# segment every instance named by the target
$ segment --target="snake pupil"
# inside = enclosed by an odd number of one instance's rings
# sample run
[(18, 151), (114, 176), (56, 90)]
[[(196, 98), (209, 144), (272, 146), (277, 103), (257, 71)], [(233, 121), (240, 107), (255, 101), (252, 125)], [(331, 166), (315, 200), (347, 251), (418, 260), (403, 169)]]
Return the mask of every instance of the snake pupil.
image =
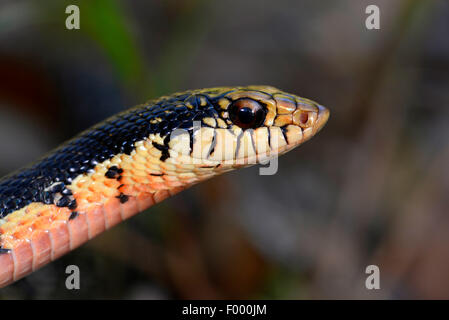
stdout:
[(244, 107), (245, 108), (241, 108), (238, 112), (238, 117), (241, 122), (246, 124), (250, 124), (253, 120), (254, 122), (254, 114), (252, 110), (250, 108)]
[(266, 113), (263, 107), (260, 103), (256, 101), (251, 99), (244, 98), (235, 101), (230, 105), (228, 109), (231, 121), (235, 124), (243, 129), (256, 128), (262, 125), (265, 117)]

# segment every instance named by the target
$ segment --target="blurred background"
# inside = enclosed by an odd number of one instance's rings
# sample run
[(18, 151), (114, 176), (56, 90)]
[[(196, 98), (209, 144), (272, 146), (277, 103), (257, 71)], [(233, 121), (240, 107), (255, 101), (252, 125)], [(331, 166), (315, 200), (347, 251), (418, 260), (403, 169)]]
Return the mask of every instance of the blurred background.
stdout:
[[(449, 55), (449, 2), (444, 0), (298, 1), (233, 0), (227, 1), (187, 0), (144, 1), (82, 0), (1, 0), (0, 9), (0, 175), (4, 175), (32, 161), (80, 131), (117, 112), (152, 98), (180, 90), (227, 85), (268, 84), (317, 101), (331, 109), (331, 120), (321, 133), (309, 142), (279, 159), (279, 172), (272, 176), (259, 176), (257, 167), (236, 171), (193, 187), (116, 227), (28, 277), (0, 291), (0, 298), (57, 299), (105, 298), (126, 299), (218, 298), (291, 299), (364, 299), (449, 298)], [(81, 269), (81, 290), (70, 291), (65, 288), (65, 268), (72, 263)], [(365, 8), (372, 3), (380, 7), (381, 30), (365, 29)], [(66, 30), (66, 7), (72, 3), (80, 6), (81, 30)], [(380, 290), (365, 289), (365, 268), (372, 263), (380, 267)]]

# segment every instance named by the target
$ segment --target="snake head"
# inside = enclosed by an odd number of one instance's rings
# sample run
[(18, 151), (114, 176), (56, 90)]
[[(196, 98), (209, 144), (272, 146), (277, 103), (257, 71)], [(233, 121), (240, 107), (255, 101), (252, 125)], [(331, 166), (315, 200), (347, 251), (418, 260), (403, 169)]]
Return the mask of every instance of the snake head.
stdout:
[(208, 168), (230, 169), (265, 162), (269, 159), (289, 151), (314, 136), (325, 124), (329, 117), (329, 110), (313, 101), (290, 94), (269, 86), (249, 86), (247, 87), (226, 87), (198, 90), (190, 92), (187, 98), (183, 92), (177, 96), (183, 97), (182, 106), (190, 110), (191, 116), (188, 120), (178, 125), (177, 130), (172, 131), (168, 142), (170, 158), (179, 163), (193, 163)]

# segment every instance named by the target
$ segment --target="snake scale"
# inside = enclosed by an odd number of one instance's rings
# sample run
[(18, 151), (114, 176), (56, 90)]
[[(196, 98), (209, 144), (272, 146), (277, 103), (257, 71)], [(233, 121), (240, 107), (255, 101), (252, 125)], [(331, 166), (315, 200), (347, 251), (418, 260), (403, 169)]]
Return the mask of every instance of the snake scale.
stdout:
[(65, 143), (36, 162), (0, 180), (0, 288), (23, 277), (72, 250), (104, 231), (145, 209), (197, 183), (231, 170), (266, 161), (293, 149), (316, 134), (325, 124), (329, 116), (329, 110), (313, 101), (266, 86), (249, 86), (245, 87), (225, 87), (187, 91), (156, 99), (122, 112), (87, 130)]

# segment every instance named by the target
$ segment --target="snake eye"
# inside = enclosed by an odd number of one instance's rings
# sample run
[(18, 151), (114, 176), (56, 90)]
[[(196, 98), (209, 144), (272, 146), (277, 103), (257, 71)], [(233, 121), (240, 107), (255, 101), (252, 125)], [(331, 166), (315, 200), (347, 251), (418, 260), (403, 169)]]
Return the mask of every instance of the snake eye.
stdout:
[(246, 98), (242, 98), (232, 102), (228, 108), (229, 116), (232, 122), (236, 125), (243, 129), (256, 128), (262, 125), (266, 116), (266, 112), (262, 105), (258, 102), (254, 100)]

